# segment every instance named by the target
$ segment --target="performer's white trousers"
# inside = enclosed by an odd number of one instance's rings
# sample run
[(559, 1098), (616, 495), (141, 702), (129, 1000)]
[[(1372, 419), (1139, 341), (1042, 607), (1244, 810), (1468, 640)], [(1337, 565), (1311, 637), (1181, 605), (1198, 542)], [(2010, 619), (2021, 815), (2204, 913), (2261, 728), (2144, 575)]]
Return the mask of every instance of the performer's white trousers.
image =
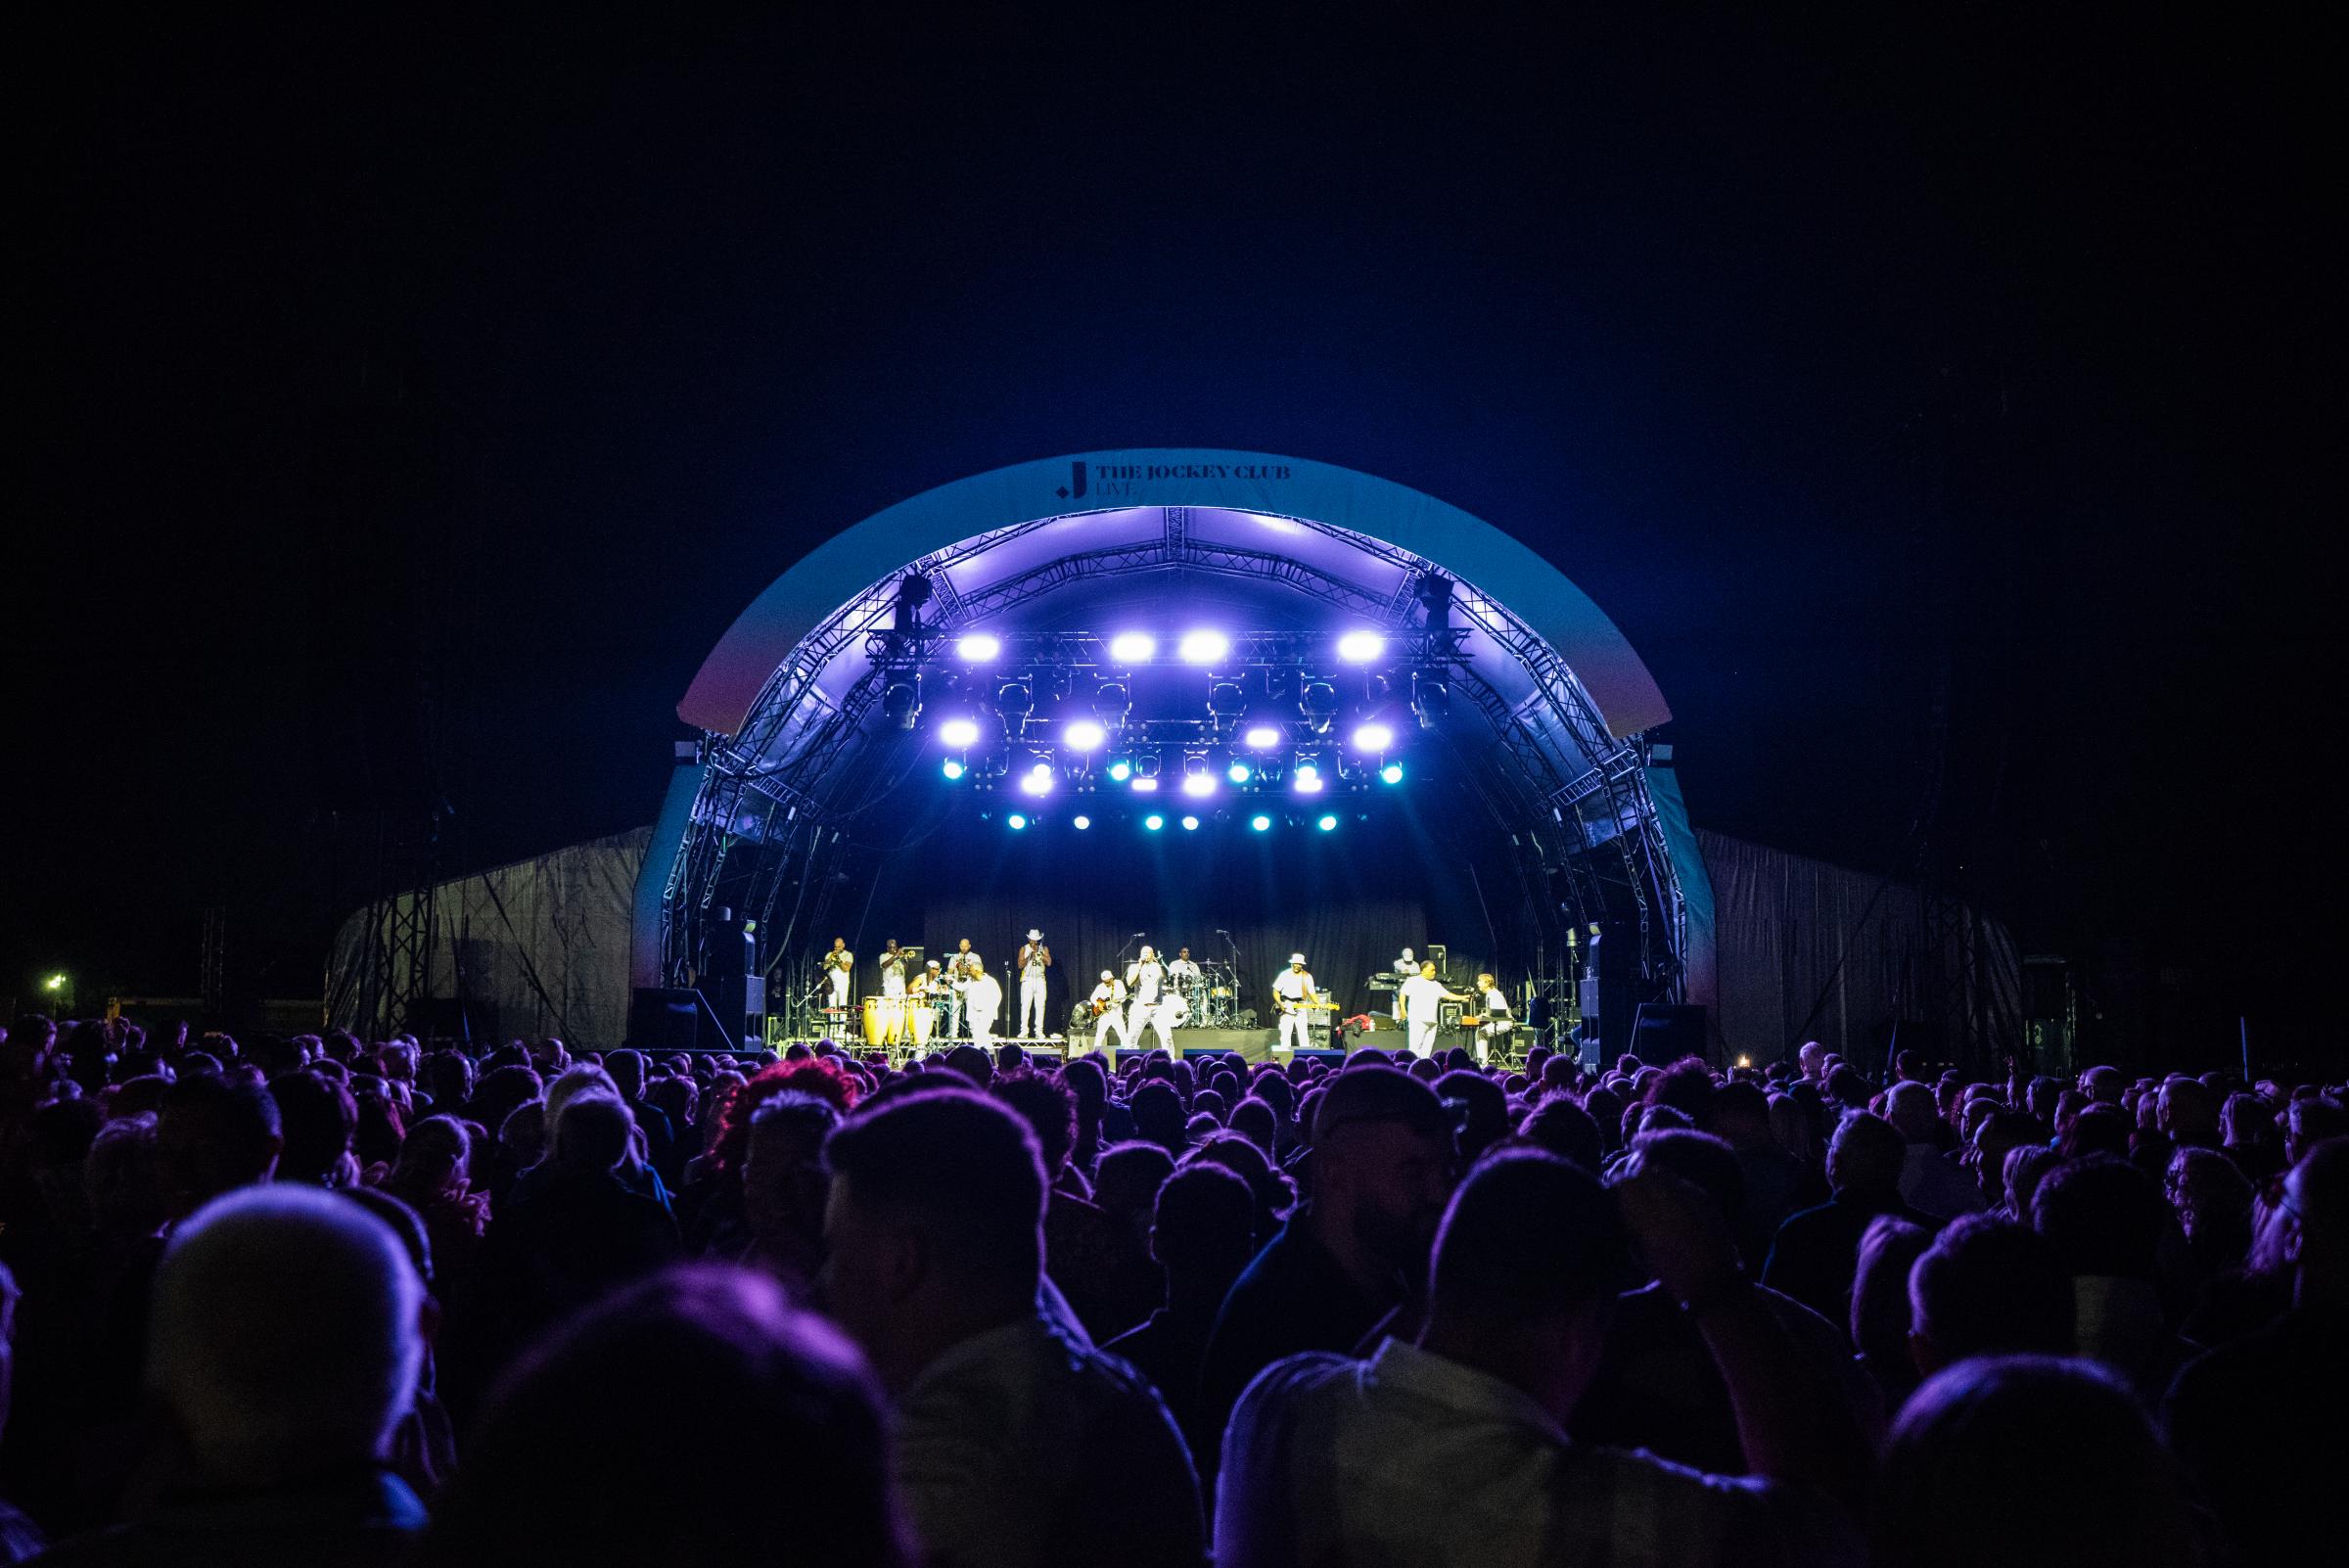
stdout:
[(1020, 985), (1019, 1038), (1034, 1038), (1042, 1037), (1045, 1031), (1046, 1013), (1046, 983), (1044, 979), (1024, 977)]
[(983, 1012), (974, 1006), (970, 1015), (971, 1038), (974, 1044), (982, 1048), (988, 1048), (991, 1043), (996, 1015), (990, 1011)]
[(1412, 1055), (1424, 1058), (1432, 1055), (1432, 1049), (1439, 1026), (1433, 1021), (1423, 1022), (1415, 1019), (1408, 1022), (1408, 1047)]
[(950, 990), (947, 996), (948, 1010), (945, 1029), (942, 1038), (960, 1038), (964, 1032), (965, 1000), (963, 992), (958, 990)]
[(831, 1008), (844, 1009), (848, 1006), (852, 976), (845, 971), (835, 969), (829, 974)]
[(1130, 1037), (1124, 1011), (1113, 1005), (1102, 1013), (1096, 1023), (1093, 1039), (1094, 1053), (1100, 1053), (1104, 1048), (1106, 1038), (1113, 1030), (1118, 1038), (1118, 1049), (1130, 1048)]
[(1310, 1014), (1302, 1012), (1283, 1012), (1279, 1019), (1279, 1038), (1280, 1048), (1291, 1051), (1310, 1046), (1312, 1039)]
[(1149, 1049), (1143, 1038), (1145, 1031), (1156, 1031), (1160, 1042), (1172, 1058), (1179, 1057), (1179, 1051), (1172, 1039), (1163, 1001), (1146, 1004), (1136, 999), (1129, 1009), (1128, 1039), (1128, 1047)]

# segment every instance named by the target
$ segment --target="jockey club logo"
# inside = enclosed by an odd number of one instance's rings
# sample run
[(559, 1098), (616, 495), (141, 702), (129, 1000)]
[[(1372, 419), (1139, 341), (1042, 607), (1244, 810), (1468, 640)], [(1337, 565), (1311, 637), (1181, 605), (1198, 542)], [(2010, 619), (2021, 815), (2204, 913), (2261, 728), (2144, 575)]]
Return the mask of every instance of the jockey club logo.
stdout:
[(1289, 464), (1262, 463), (1237, 463), (1112, 464), (1092, 468), (1088, 476), (1088, 463), (1075, 459), (1068, 484), (1056, 487), (1053, 495), (1062, 500), (1083, 500), (1090, 487), (1103, 495), (1138, 496), (1143, 482), (1196, 480), (1259, 482), (1285, 482), (1293, 477)]

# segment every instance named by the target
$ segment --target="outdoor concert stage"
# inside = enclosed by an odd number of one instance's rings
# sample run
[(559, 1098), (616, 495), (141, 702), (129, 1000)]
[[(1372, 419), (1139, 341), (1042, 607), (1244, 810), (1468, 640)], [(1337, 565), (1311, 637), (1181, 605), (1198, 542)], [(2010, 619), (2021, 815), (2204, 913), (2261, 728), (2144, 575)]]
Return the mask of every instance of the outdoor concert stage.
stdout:
[[(1024, 463), (927, 491), (843, 530), (759, 592), (709, 655), (677, 709), (689, 727), (653, 827), (382, 900), (346, 922), (330, 968), (330, 1012), (344, 1028), (441, 1017), (471, 1032), (559, 1034), (580, 1045), (712, 1048), (812, 1036), (833, 939), (852, 952), (850, 1007), (889, 991), (879, 960), (885, 939), (943, 961), (966, 939), (1003, 991), (999, 1030), (1019, 1028), (1018, 946), (1032, 928), (1051, 946), (1044, 1028), (1061, 1033), (1106, 972), (1127, 980), (1143, 944), (1216, 967), (1184, 1016), (1262, 1040), (1274, 1019), (1270, 983), (1297, 952), (1340, 1018), (1392, 1011), (1396, 958), (1438, 946), (1454, 992), (1488, 968), (1534, 1038), (1624, 1049), (1637, 1009), (1677, 1008), (1674, 1038), (1773, 1058), (1803, 1037), (1865, 1053), (1918, 996), (1915, 975), (1947, 975), (1953, 1030), (2010, 1004), (2020, 971), (2004, 934), (1966, 911), (1885, 898), (1885, 880), (1693, 832), (1657, 727), (1671, 716), (1653, 678), (1611, 620), (1542, 553), (1435, 497), (1354, 470), (1244, 451), (1128, 449)], [(1571, 553), (1572, 531), (1542, 518), (1545, 553)]]

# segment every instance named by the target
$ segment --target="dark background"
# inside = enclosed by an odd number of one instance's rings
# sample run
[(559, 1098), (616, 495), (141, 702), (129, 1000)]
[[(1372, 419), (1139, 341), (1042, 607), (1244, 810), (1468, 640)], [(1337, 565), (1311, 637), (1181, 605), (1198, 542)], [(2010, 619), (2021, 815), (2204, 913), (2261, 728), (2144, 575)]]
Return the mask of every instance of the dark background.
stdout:
[(1430, 490), (1541, 547), (1619, 622), (1673, 703), (1682, 781), (1699, 822), (1873, 870), (1934, 870), (2009, 919), (2026, 946), (2081, 958), (2133, 1037), (2185, 1052), (2232, 1046), (2237, 1013), (2263, 1045), (2333, 1047), (2332, 571), (2320, 565), (2338, 509), (2340, 210), (2327, 51), (2274, 18), (2039, 5), (1529, 21), (1436, 5), (1206, 5), (1137, 24), (1103, 7), (813, 8), (738, 29), (679, 30), (664, 18), (132, 20), (82, 8), (25, 28), (14, 53), (19, 482), (8, 572), (11, 814), (0, 868), (0, 994), (65, 966), (82, 994), (194, 990), (205, 908), (224, 908), (233, 993), (316, 995), (326, 932), (379, 876), (378, 826), (445, 798), (444, 867), (483, 864), (650, 820), (697, 662), (754, 592), (827, 532), (926, 486), (1017, 460), (1113, 445), (1218, 444), (1320, 458)]

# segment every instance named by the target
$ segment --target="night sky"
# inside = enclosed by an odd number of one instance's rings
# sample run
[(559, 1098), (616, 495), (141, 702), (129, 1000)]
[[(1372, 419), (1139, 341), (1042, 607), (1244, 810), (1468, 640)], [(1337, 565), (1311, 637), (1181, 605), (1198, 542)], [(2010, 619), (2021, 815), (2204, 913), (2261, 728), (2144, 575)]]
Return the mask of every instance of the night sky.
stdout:
[(2047, 5), (1651, 20), (1461, 21), (1455, 5), (1201, 6), (1129, 24), (1116, 7), (886, 8), (687, 32), (668, 19), (427, 22), (282, 16), (249, 25), (54, 17), (17, 49), (19, 526), (9, 557), (12, 821), (0, 881), (0, 997), (61, 964), (93, 995), (195, 990), (203, 909), (227, 906), (233, 992), (314, 996), (331, 925), (370, 891), (375, 819), (445, 796), (451, 871), (650, 821), (698, 661), (757, 590), (826, 534), (916, 490), (1013, 461), (1105, 446), (1218, 445), (1313, 457), (1426, 488), (1543, 549), (1621, 624), (1667, 693), (1684, 787), (1701, 824), (1877, 871), (1932, 867), (2011, 922), (2024, 945), (2167, 980), (2160, 1005), (2280, 1039), (2333, 1038), (2332, 643), (2340, 418), (2338, 106), (2313, 36)]

